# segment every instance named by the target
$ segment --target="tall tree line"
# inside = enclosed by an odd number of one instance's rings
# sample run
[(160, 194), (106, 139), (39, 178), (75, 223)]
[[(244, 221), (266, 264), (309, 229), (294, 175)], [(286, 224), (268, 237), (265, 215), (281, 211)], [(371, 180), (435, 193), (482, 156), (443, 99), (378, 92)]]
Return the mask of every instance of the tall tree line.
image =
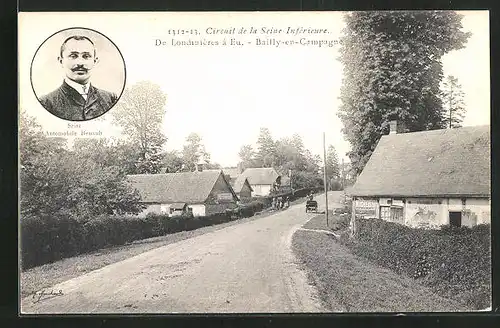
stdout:
[(343, 133), (352, 146), (349, 155), (355, 173), (359, 174), (368, 160), (381, 136), (388, 132), (390, 120), (398, 120), (400, 132), (409, 132), (445, 128), (449, 114), (443, 107), (443, 100), (440, 86), (443, 76), (441, 57), (450, 51), (463, 48), (470, 34), (462, 31), (461, 15), (451, 11), (378, 11), (376, 12), (353, 12), (345, 15), (346, 28), (341, 39), (340, 60), (343, 65), (344, 76), (341, 89), (341, 106), (338, 114), (344, 126)]

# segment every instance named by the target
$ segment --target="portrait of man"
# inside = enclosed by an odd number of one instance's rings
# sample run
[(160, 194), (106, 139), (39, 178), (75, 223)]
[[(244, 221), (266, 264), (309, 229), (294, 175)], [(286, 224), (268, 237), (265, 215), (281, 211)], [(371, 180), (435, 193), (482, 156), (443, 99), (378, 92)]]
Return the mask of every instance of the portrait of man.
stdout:
[(89, 36), (78, 34), (73, 34), (68, 37), (66, 37), (60, 46), (57, 58), (57, 63), (64, 75), (59, 81), (60, 86), (51, 92), (38, 97), (40, 104), (48, 111), (59, 118), (72, 121), (86, 121), (101, 116), (113, 107), (119, 99), (119, 95), (114, 92), (105, 90), (97, 87), (92, 80), (93, 72), (99, 69), (99, 49), (97, 49), (94, 41)]

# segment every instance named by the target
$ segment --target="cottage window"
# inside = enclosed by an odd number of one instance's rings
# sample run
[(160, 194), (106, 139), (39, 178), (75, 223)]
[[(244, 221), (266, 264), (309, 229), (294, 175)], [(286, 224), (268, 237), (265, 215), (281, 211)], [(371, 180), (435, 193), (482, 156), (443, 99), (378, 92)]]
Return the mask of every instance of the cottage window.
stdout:
[(380, 219), (387, 220), (385, 221), (390, 221), (391, 217), (391, 208), (387, 206), (381, 206), (380, 209)]
[(403, 221), (403, 207), (398, 206), (395, 206), (391, 207), (391, 221), (393, 222), (402, 223)]

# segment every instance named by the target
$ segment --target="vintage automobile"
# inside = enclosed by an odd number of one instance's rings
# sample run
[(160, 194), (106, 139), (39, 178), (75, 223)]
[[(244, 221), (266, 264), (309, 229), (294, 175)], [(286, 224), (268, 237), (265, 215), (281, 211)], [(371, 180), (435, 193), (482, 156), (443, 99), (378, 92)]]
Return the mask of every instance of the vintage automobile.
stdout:
[(306, 205), (306, 213), (309, 212), (317, 212), (317, 210), (318, 206), (317, 201), (313, 200), (307, 200)]

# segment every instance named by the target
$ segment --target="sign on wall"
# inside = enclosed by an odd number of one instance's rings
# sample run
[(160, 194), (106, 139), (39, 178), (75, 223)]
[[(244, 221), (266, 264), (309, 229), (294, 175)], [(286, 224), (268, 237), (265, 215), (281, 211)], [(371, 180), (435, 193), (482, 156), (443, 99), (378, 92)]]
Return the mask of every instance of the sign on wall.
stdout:
[(355, 202), (355, 207), (356, 215), (375, 217), (377, 216), (377, 210), (378, 204), (377, 200), (359, 199), (358, 198)]
[(220, 201), (232, 201), (233, 199), (233, 195), (230, 193), (221, 193), (217, 194), (217, 200)]

